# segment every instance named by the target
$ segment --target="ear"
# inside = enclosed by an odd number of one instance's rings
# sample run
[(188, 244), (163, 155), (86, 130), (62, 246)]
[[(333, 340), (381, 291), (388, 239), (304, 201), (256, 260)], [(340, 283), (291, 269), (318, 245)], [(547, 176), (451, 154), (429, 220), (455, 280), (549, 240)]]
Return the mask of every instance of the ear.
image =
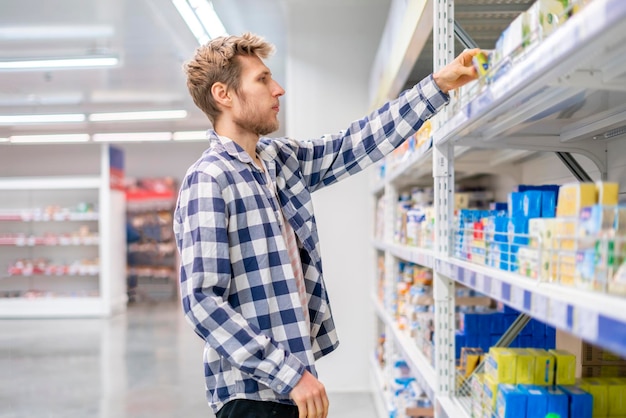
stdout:
[(211, 87), (211, 93), (215, 101), (219, 104), (226, 107), (230, 107), (232, 103), (232, 99), (231, 94), (229, 90), (225, 84), (220, 82), (215, 82)]

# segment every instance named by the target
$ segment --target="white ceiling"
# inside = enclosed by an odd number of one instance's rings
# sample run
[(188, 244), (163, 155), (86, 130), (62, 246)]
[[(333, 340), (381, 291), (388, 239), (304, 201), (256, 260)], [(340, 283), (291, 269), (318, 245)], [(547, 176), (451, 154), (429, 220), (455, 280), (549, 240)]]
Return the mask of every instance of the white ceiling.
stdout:
[[(39, 57), (53, 57), (105, 53), (117, 55), (121, 60), (119, 67), (108, 69), (90, 69), (35, 71), (0, 71), (0, 115), (83, 113), (179, 109), (188, 110), (188, 117), (182, 120), (163, 122), (129, 122), (119, 123), (89, 122), (36, 125), (0, 125), (0, 137), (32, 133), (113, 132), (177, 130), (205, 130), (208, 124), (206, 117), (194, 106), (188, 95), (181, 66), (184, 61), (190, 58), (198, 45), (170, 0), (3, 0), (0, 15), (0, 58)], [(213, 0), (214, 6), (229, 33), (238, 34), (247, 31), (259, 33), (277, 46), (277, 54), (270, 60), (277, 79), (283, 83), (285, 44), (285, 16), (283, 0)], [(80, 35), (72, 37), (64, 36), (59, 30), (67, 30)]]

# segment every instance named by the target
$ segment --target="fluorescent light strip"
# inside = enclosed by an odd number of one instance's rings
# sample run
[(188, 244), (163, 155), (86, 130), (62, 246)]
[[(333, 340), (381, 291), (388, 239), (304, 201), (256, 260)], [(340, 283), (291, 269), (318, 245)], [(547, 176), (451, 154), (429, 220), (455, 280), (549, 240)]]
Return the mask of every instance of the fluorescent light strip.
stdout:
[(26, 60), (22, 60), (0, 61), (0, 70), (40, 69), (80, 68), (99, 67), (116, 66), (119, 62), (118, 58), (114, 57), (86, 57), (82, 58), (70, 58), (48, 59)]
[(0, 137), (0, 143), (9, 142), (9, 138), (6, 138)]
[(225, 29), (221, 20), (215, 11), (212, 3), (206, 0), (188, 0), (196, 15), (199, 20), (211, 39), (221, 36), (227, 35), (226, 29)]
[(173, 140), (178, 141), (188, 141), (203, 140), (207, 140), (206, 131), (182, 131), (178, 132), (173, 132)]
[(198, 19), (193, 10), (189, 5), (186, 0), (172, 0), (174, 5), (190, 30), (197, 40), (201, 45), (207, 43), (211, 38), (206, 32), (202, 24)]
[(96, 113), (89, 115), (89, 121), (93, 122), (110, 121), (122, 121), (145, 120), (177, 119), (181, 119), (187, 117), (187, 112), (184, 110), (169, 110), (165, 111), (151, 111), (129, 112), (105, 113)]
[(22, 115), (0, 116), (0, 125), (15, 124), (24, 124), (47, 123), (79, 122), (85, 121), (85, 114), (57, 114), (55, 115)]
[(227, 35), (227, 32), (221, 20), (215, 11), (212, 2), (205, 0), (171, 0), (188, 27), (201, 45), (216, 37)]
[(172, 139), (172, 132), (142, 132), (140, 133), (135, 132), (131, 133), (102, 133), (93, 135), (93, 141), (98, 142), (143, 142), (168, 141)]
[(89, 134), (58, 134), (56, 135), (31, 135), (11, 136), (9, 139), (11, 143), (23, 143), (21, 144), (30, 143), (66, 143), (89, 142)]

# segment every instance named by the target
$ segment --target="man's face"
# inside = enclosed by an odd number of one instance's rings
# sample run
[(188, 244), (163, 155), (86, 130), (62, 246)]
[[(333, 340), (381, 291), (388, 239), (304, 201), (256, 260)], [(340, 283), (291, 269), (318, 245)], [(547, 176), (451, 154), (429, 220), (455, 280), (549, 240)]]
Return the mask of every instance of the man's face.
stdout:
[(234, 95), (233, 120), (240, 128), (260, 136), (266, 135), (277, 130), (279, 126), (278, 116), (279, 108), (279, 97), (284, 94), (284, 90), (272, 77), (270, 70), (263, 64), (262, 60), (255, 56), (239, 56), (242, 66), (240, 93)]

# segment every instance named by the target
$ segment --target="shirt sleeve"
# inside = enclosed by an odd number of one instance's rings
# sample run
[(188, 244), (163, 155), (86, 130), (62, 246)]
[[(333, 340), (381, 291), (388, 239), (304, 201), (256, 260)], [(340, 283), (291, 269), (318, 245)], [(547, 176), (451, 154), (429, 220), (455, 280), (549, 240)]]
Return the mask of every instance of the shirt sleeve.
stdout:
[(412, 88), (404, 92), (396, 99), (387, 103), (367, 116), (352, 123), (347, 130), (308, 141), (292, 141), (292, 146), (296, 147), (302, 173), (311, 191), (334, 183), (342, 178), (356, 173), (387, 155), (418, 130), (424, 122), (434, 115), (438, 110), (449, 102), (449, 96), (441, 91), (431, 75)]
[(300, 379), (305, 370), (304, 365), (281, 345), (262, 333), (231, 307), (227, 300), (231, 273), (227, 224), (227, 205), (217, 181), (206, 173), (192, 172), (184, 180), (175, 214), (174, 229), (181, 258), (181, 297), (185, 316), (196, 332), (204, 340), (233, 366), (281, 394), (289, 393)]

